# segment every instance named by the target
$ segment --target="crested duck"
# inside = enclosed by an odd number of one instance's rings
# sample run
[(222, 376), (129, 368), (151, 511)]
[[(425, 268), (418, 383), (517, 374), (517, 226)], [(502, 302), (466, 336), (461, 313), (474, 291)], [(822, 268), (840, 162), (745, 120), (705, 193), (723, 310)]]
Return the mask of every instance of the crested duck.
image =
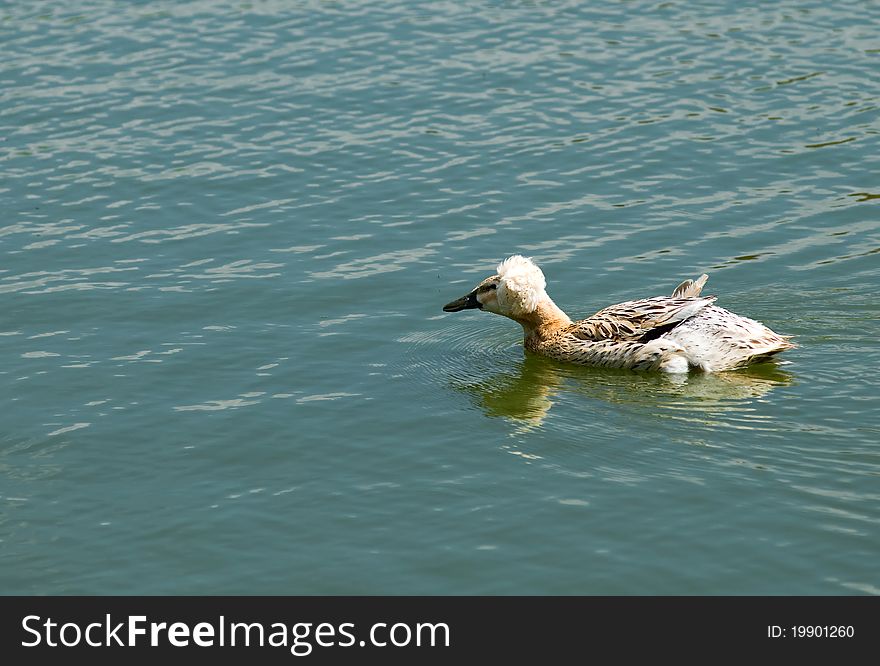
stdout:
[(708, 372), (728, 370), (767, 360), (778, 353), (796, 347), (787, 336), (779, 335), (757, 321), (733, 313), (713, 304), (717, 297), (700, 295), (709, 275), (682, 282), (669, 297), (661, 296), (630, 301), (606, 307), (588, 318), (573, 322), (553, 301), (546, 292), (546, 279), (540, 268), (529, 258), (516, 254), (501, 262), (493, 275), (480, 282), (472, 291), (442, 307), (445, 312), (478, 309), (506, 316), (521, 324), (524, 332), (524, 346), (529, 351), (561, 361), (591, 366), (653, 370), (680, 373), (692, 368)]

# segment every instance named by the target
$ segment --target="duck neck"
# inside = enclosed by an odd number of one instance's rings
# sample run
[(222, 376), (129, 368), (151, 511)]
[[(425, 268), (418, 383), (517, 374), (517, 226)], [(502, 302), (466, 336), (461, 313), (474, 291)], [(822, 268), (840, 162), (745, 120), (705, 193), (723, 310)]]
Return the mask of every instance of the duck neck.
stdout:
[(532, 312), (514, 317), (523, 326), (524, 336), (527, 347), (531, 347), (548, 339), (565, 326), (571, 324), (571, 320), (547, 295), (539, 304), (537, 308)]

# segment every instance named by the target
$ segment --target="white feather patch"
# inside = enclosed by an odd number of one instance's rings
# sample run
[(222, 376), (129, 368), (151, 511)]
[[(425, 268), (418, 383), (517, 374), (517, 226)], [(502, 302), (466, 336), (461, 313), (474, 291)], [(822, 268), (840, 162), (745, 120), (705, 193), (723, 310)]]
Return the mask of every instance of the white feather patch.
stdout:
[(514, 315), (528, 314), (536, 310), (539, 304), (546, 296), (545, 290), (546, 280), (541, 270), (531, 259), (518, 255), (513, 255), (500, 263), (497, 267), (497, 273), (501, 279), (497, 293), (497, 298), (502, 311)]

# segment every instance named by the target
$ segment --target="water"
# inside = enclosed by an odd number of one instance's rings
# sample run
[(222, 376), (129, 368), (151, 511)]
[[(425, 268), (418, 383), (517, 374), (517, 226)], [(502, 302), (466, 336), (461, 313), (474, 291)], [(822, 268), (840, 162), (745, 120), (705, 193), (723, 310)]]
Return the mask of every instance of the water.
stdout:
[[(877, 295), (880, 282), (879, 11), (869, 2), (500, 2), (92, 2), (6, 2), (0, 9), (0, 426), (0, 589), (3, 593), (568, 594), (880, 594)], [(707, 271), (720, 304), (797, 338), (789, 364), (720, 375), (681, 378), (569, 367), (525, 355), (514, 323), (478, 311), (446, 315), (439, 310), (516, 251), (533, 256), (546, 270), (551, 296), (575, 318), (622, 300), (668, 293), (683, 279)]]

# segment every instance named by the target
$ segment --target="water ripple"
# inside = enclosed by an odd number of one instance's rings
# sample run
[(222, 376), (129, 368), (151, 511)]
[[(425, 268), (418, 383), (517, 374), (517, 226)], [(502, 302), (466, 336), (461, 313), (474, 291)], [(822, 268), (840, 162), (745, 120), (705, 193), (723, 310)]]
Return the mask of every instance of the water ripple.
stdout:
[[(878, 191), (877, 9), (859, 0), (749, 3), (410, 2), (160, 1), (147, 3), (7, 2), (0, 7), (0, 194), (1, 402), (3, 409), (1, 538), (15, 556), (3, 589), (29, 594), (157, 591), (259, 593), (266, 580), (306, 592), (511, 593), (527, 589), (555, 593), (877, 593), (876, 561), (877, 393)], [(720, 303), (797, 337), (790, 366), (684, 379), (572, 368), (524, 355), (516, 325), (483, 314), (442, 315), (438, 309), (515, 251), (531, 254), (544, 266), (554, 298), (577, 318), (621, 300), (663, 293), (705, 270)], [(93, 570), (96, 538), (113, 561), (141, 564)], [(276, 516), (298, 527), (293, 551)], [(159, 477), (169, 505), (150, 503)], [(495, 557), (496, 576), (484, 576), (486, 557)], [(732, 573), (730, 561), (749, 561), (749, 569)], [(168, 582), (168, 570), (198, 573)], [(132, 553), (158, 553), (150, 564)]]

